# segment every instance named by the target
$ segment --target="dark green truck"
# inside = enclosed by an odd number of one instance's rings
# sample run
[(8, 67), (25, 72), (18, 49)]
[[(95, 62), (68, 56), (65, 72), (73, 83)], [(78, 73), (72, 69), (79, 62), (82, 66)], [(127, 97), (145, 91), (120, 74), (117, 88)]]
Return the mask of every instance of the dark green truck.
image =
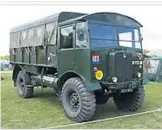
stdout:
[(141, 107), (144, 101), (144, 96), (145, 94), (143, 85), (143, 63), (142, 36), (140, 30), (142, 26), (139, 22), (132, 18), (122, 14), (109, 12), (102, 12), (90, 14), (77, 13), (73, 12), (61, 12), (61, 13), (54, 15), (11, 29), (10, 36), (10, 61), (14, 68), (12, 77), (14, 84), (18, 91), (18, 95), (23, 98), (29, 98), (33, 96), (34, 86), (50, 87), (53, 88), (62, 101), (63, 107), (68, 118), (76, 122), (81, 122), (91, 120), (96, 111), (96, 104), (105, 104), (111, 96), (118, 109), (124, 111), (136, 111)]

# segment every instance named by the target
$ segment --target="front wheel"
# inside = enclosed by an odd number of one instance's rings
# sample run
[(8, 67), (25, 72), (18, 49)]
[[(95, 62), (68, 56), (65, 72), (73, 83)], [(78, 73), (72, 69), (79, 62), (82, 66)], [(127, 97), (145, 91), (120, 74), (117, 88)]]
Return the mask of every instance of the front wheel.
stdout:
[(120, 95), (117, 95), (113, 97), (114, 101), (115, 104), (118, 109), (126, 112), (132, 112), (137, 110), (142, 106), (144, 102), (145, 92), (144, 87), (142, 87), (135, 89), (133, 92), (129, 93), (124, 93)]
[(86, 88), (83, 82), (80, 78), (76, 77), (72, 78), (71, 78), (64, 83), (66, 84), (63, 85), (61, 97), (64, 109), (65, 112), (67, 117), (71, 120), (77, 122), (82, 122), (91, 120), (91, 119), (95, 113), (96, 105), (96, 101), (95, 96), (93, 92), (89, 92)]

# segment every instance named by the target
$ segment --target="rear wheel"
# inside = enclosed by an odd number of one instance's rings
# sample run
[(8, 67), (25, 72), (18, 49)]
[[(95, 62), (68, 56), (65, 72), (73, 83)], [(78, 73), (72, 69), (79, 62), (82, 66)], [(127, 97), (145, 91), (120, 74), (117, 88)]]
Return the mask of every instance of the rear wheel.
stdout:
[(34, 88), (32, 87), (28, 87), (29, 80), (29, 76), (24, 72), (23, 71), (19, 71), (18, 75), (17, 76), (16, 82), (16, 86), (18, 90), (18, 95), (22, 98), (29, 98), (33, 96), (33, 92)]
[(114, 101), (115, 104), (118, 109), (126, 112), (132, 112), (138, 110), (143, 104), (144, 103), (145, 91), (143, 87), (139, 88), (138, 88), (134, 90), (134, 91), (130, 93), (126, 93), (119, 95), (117, 95), (113, 97)]
[(96, 105), (95, 101), (96, 102), (94, 93), (93, 92), (89, 92), (86, 88), (83, 82), (80, 78), (76, 77), (72, 78), (68, 79), (63, 86), (61, 97), (64, 109), (67, 116), (70, 120), (77, 122), (82, 122), (91, 120), (91, 119), (95, 113)]

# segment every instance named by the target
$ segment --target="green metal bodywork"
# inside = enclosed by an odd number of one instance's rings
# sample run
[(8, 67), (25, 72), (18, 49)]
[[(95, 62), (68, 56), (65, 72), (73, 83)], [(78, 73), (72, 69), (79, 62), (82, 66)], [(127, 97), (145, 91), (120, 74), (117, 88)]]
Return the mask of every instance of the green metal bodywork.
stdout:
[[(102, 81), (104, 81), (109, 77), (113, 76), (114, 65), (113, 58), (117, 51), (122, 52), (129, 52), (135, 55), (133, 61), (134, 60), (137, 60), (136, 55), (136, 50), (132, 49), (119, 47), (117, 48), (108, 48), (110, 47), (104, 48), (92, 49), (91, 47), (83, 48), (76, 48), (76, 37), (74, 34), (73, 37), (74, 39), (72, 48), (65, 49), (61, 49), (60, 46), (62, 44), (60, 40), (60, 29), (63, 27), (68, 25), (73, 26), (73, 31), (75, 35), (75, 26), (77, 22), (84, 21), (89, 21), (93, 20), (103, 23), (101, 22), (107, 23), (113, 26), (119, 26), (135, 28), (139, 29), (142, 25), (134, 19), (124, 15), (116, 13), (107, 13), (109, 12), (96, 13), (88, 15), (82, 13), (62, 12), (62, 13), (45, 18), (29, 24), (23, 25), (19, 27), (12, 29), (10, 35), (11, 35), (10, 50), (10, 60), (13, 65), (20, 65), (24, 67), (28, 72), (40, 74), (39, 68), (46, 67), (52, 68), (56, 68), (59, 77), (63, 76), (66, 73), (72, 72), (75, 73), (81, 77), (90, 91), (97, 90), (101, 88), (100, 84), (96, 79), (93, 70), (94, 67), (98, 67), (98, 69), (102, 70), (104, 74)], [(35, 39), (30, 41), (28, 38), (24, 38), (27, 33), (23, 36), (23, 31), (28, 29), (28, 32), (35, 32), (30, 34), (36, 36), (35, 31), (40, 36)], [(92, 55), (96, 53), (100, 55), (101, 59), (100, 60), (100, 64), (96, 65), (92, 64)], [(120, 21), (119, 18), (123, 18), (123, 21)], [(137, 69), (135, 72), (140, 70), (137, 66)], [(51, 27), (47, 28), (51, 23)], [(138, 50), (138, 52), (142, 52), (142, 50)], [(91, 42), (89, 39), (89, 43)]]

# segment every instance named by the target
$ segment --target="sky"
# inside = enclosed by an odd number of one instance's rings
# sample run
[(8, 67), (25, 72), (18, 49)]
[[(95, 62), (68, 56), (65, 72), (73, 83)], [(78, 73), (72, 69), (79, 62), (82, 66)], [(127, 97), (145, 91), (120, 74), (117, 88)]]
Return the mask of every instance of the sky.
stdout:
[(142, 31), (143, 39), (144, 37), (143, 43), (143, 47), (150, 50), (151, 49), (162, 49), (162, 17), (160, 12), (162, 11), (162, 4), (161, 6), (153, 5), (154, 6), (148, 5), (142, 5), (138, 6), (128, 5), (94, 5), (90, 4), (85, 6), (86, 5), (69, 5), (63, 4), (65, 5), (40, 5), (11, 5), (5, 6), (7, 5), (0, 5), (0, 46), (0, 55), (3, 55), (8, 54), (9, 50), (10, 39), (9, 35), (10, 33), (10, 29), (16, 26), (36, 20), (62, 11), (66, 11), (79, 12), (85, 13), (104, 12), (116, 12), (124, 14), (136, 19), (138, 21), (143, 25)]

